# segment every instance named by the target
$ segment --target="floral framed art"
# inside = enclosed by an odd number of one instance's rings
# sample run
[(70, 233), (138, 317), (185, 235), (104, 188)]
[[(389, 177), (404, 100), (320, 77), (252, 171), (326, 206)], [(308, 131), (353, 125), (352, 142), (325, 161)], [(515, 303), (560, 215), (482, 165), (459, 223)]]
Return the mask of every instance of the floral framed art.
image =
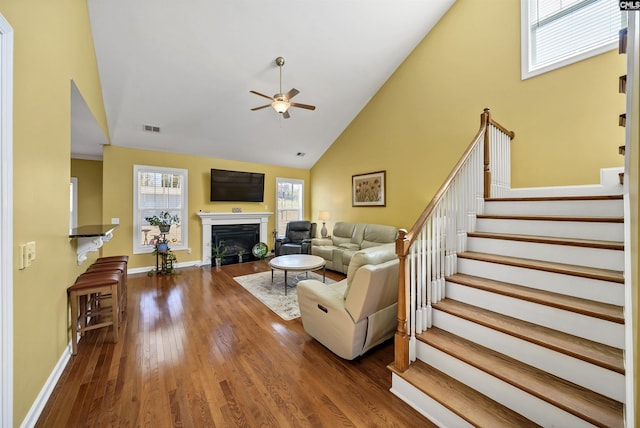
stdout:
[(385, 181), (386, 171), (379, 171), (370, 173), (355, 175), (352, 176), (352, 206), (356, 207), (377, 206), (386, 206), (386, 185)]

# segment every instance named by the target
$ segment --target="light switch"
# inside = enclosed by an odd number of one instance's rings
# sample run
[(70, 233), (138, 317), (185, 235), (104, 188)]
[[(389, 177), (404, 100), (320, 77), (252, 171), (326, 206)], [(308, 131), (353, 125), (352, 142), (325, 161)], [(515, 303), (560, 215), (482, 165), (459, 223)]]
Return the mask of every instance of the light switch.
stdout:
[(119, 224), (119, 218), (112, 218), (111, 220), (111, 224)]
[(32, 261), (36, 259), (36, 245), (35, 241), (30, 241), (32, 242), (28, 242), (25, 246), (25, 251), (23, 256), (24, 258), (24, 266), (25, 268), (30, 266), (32, 262)]

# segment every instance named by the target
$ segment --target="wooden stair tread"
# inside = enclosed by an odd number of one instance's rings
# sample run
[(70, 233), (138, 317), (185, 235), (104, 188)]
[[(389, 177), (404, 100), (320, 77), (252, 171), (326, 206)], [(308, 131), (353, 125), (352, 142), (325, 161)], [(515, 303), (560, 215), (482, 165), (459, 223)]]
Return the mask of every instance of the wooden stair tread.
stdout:
[(576, 297), (509, 283), (459, 273), (444, 278), (448, 281), (499, 294), (560, 309), (592, 317), (617, 323), (624, 324), (624, 312), (621, 306), (614, 305)]
[(393, 365), (387, 366), (390, 370), (418, 389), (474, 426), (485, 427), (540, 427), (528, 419), (440, 371), (418, 359), (404, 372), (398, 372)]
[(581, 201), (604, 200), (622, 200), (624, 196), (620, 195), (587, 195), (565, 196), (546, 196), (524, 197), (507, 197), (485, 198), (485, 202), (502, 202), (525, 201)]
[(623, 272), (619, 271), (598, 268), (535, 260), (508, 256), (466, 251), (457, 254), (458, 259), (462, 258), (501, 264), (512, 266), (570, 275), (613, 282), (617, 283), (624, 284), (624, 277)]
[(597, 426), (610, 427), (624, 427), (623, 412), (623, 404), (536, 368), (520, 362), (507, 356), (437, 328), (431, 328), (419, 336), (420, 340), (452, 356), (496, 377), (591, 423)]
[(592, 341), (549, 328), (501, 314), (451, 299), (447, 298), (437, 303), (433, 304), (433, 308), (470, 321), (486, 327), (558, 352), (622, 374), (625, 374), (623, 350)]
[(475, 217), (478, 219), (487, 219), (510, 220), (522, 220), (545, 221), (556, 221), (579, 222), (613, 223), (624, 223), (624, 217), (609, 217), (595, 216), (591, 217), (585, 216), (562, 216), (540, 215), (508, 215), (486, 214), (479, 214)]
[(609, 241), (585, 239), (544, 236), (499, 233), (487, 232), (470, 232), (466, 234), (469, 237), (475, 237), (491, 239), (499, 239), (523, 242), (542, 243), (546, 244), (561, 245), (602, 249), (606, 249), (624, 251), (624, 243), (617, 241)]

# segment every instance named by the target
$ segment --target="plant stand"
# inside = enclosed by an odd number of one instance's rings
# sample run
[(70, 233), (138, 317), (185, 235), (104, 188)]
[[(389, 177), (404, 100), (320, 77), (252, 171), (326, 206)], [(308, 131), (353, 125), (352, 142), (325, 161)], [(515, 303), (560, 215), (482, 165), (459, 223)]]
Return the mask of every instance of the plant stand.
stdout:
[(175, 273), (173, 264), (175, 260), (175, 257), (169, 248), (166, 238), (166, 234), (162, 232), (161, 237), (158, 241), (155, 246), (156, 263), (155, 274), (171, 274)]

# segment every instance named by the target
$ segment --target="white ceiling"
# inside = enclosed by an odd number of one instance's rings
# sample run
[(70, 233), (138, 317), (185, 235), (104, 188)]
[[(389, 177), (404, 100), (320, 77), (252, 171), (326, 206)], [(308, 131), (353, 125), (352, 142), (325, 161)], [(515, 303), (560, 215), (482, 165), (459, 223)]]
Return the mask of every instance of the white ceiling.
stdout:
[[(447, 10), (456, 0), (232, 0), (191, 0), (187, 2), (160, 0), (88, 0), (90, 17), (110, 136), (112, 145), (310, 169)], [(72, 89), (72, 154), (87, 158), (101, 157), (101, 144), (106, 142), (77, 89)], [(266, 104), (269, 100), (250, 94), (251, 89), (271, 96), (279, 91), (279, 70), (274, 60), (279, 56), (285, 57), (282, 86), (284, 92), (295, 86), (300, 92), (293, 101), (317, 106), (315, 111), (290, 108), (291, 119), (285, 119), (270, 107), (252, 112), (250, 108)], [(160, 134), (143, 131), (144, 124), (160, 127)]]

